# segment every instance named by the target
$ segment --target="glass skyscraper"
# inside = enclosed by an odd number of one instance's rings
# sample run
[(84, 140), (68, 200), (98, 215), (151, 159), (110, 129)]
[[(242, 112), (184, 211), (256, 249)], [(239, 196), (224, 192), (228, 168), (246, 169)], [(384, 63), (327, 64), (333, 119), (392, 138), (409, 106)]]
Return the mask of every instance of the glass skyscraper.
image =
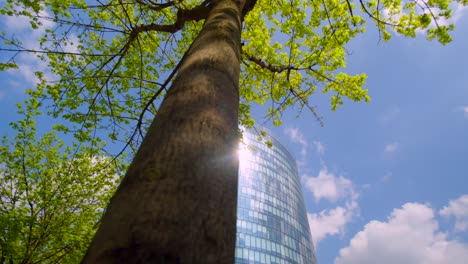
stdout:
[[(259, 130), (254, 128), (243, 133), (243, 142), (239, 148), (240, 162), (236, 244), (235, 264), (316, 264), (315, 254), (312, 241), (299, 177), (295, 160), (289, 152), (274, 138), (269, 134), (263, 137), (263, 142), (257, 141), (260, 135)], [(272, 144), (271, 149), (264, 143), (268, 139)]]

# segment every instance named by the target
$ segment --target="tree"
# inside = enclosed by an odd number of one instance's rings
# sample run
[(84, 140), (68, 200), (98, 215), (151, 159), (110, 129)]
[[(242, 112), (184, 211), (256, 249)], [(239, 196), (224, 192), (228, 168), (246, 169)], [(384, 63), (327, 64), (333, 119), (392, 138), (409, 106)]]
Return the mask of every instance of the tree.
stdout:
[[(346, 54), (345, 43), (366, 29), (362, 15), (375, 22), (382, 39), (389, 40), (391, 31), (414, 38), (418, 30), (425, 31), (429, 39), (437, 38), (443, 45), (450, 41), (449, 31), (454, 27), (441, 22), (451, 17), (450, 3), (468, 4), (466, 0), (455, 2), (449, 0), (381, 1), (322, 0), (316, 1), (294, 0), (222, 0), (157, 2), (150, 0), (91, 2), (80, 0), (30, 2), (21, 0), (11, 0), (3, 9), (3, 14), (28, 16), (33, 28), (44, 26), (44, 21), (53, 21), (55, 26), (47, 28), (37, 47), (27, 47), (17, 40), (3, 36), (10, 47), (1, 50), (19, 52), (33, 52), (49, 64), (52, 73), (36, 73), (42, 81), (31, 96), (51, 102), (50, 114), (76, 124), (72, 127), (61, 126), (62, 131), (73, 133), (81, 142), (107, 136), (116, 142), (122, 142), (132, 150), (140, 147), (104, 216), (100, 227), (84, 259), (85, 263), (232, 263), (234, 254), (238, 160), (236, 156), (238, 124), (251, 127), (254, 122), (249, 113), (251, 104), (272, 103), (266, 112), (276, 126), (281, 124), (281, 113), (291, 105), (309, 109), (321, 121), (308, 99), (319, 89), (330, 94), (333, 111), (348, 98), (355, 101), (370, 101), (364, 86), (365, 74), (351, 76), (344, 72)], [(16, 67), (13, 59), (2, 64), (3, 68)]]
[(34, 118), (37, 113), (38, 102), (34, 98), (29, 101), (26, 109), (21, 107), (19, 112), (26, 117), (11, 125), (17, 133), (13, 141), (9, 141), (7, 137), (3, 138), (0, 152), (0, 263), (78, 263), (86, 251), (95, 232), (95, 227), (116, 188), (119, 178), (119, 168), (110, 164), (110, 160), (86, 147), (77, 152), (77, 147), (65, 147), (64, 142), (58, 139), (55, 131), (48, 132), (38, 139)]

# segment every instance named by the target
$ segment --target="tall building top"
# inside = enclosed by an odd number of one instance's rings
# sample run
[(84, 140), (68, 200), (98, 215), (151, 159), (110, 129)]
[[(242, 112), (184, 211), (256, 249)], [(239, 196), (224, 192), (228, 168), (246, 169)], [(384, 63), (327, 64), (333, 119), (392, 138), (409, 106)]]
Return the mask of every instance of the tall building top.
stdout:
[[(240, 159), (237, 231), (236, 256), (236, 264), (256, 263), (254, 264), (316, 264), (315, 254), (310, 233), (300, 180), (298, 174), (296, 163), (293, 157), (285, 147), (268, 131), (261, 133), (262, 128), (257, 128), (250, 130), (244, 130), (243, 141), (239, 149)], [(264, 142), (268, 140), (272, 143), (270, 147)], [(261, 137), (261, 142), (257, 139)]]
[[(297, 166), (295, 158), (284, 145), (283, 146), (272, 131), (264, 127), (256, 125), (251, 129), (243, 129), (246, 140), (243, 140), (246, 146), (251, 150), (255, 151), (256, 147), (254, 146), (261, 147), (268, 147), (267, 141), (270, 141), (272, 144), (270, 148), (273, 149), (279, 149), (278, 151), (281, 155), (285, 155), (290, 162), (292, 166), (293, 164), (297, 172)], [(262, 136), (262, 131), (264, 133)]]

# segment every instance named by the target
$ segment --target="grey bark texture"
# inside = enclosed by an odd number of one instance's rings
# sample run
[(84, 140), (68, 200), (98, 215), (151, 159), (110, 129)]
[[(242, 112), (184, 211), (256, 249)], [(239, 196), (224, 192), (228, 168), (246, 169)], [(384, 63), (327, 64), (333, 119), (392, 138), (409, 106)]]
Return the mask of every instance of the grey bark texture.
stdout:
[(244, 1), (220, 0), (210, 12), (201, 32), (183, 61), (179, 71), (132, 163), (115, 195), (112, 199), (99, 228), (82, 263), (162, 263), (201, 263), (230, 264), (234, 263), (238, 168), (237, 148), (238, 140), (238, 117), (241, 17)]

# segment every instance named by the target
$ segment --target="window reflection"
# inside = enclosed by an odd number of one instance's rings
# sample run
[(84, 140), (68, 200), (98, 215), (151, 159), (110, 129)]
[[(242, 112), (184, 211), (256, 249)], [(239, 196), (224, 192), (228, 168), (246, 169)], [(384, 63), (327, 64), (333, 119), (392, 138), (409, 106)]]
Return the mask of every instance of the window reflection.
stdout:
[(268, 136), (274, 147), (269, 148), (263, 143), (257, 141), (258, 135), (252, 131), (244, 131), (244, 144), (239, 145), (240, 168), (238, 204), (238, 212), (236, 252), (236, 264), (265, 263), (271, 264), (275, 263), (300, 264), (316, 264), (315, 255), (311, 240), (298, 172), (294, 159), (278, 141), (272, 137)]

